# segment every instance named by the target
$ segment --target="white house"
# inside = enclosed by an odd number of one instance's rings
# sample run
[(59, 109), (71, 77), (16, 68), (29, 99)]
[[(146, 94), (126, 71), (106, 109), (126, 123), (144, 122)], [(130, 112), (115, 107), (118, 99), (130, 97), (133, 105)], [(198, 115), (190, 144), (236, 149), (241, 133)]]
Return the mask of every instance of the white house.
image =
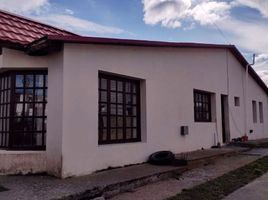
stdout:
[(46, 171), (51, 174), (61, 177), (83, 175), (112, 166), (120, 166), (144, 162), (151, 153), (161, 150), (170, 150), (176, 153), (211, 147), (219, 143), (224, 144), (235, 138), (247, 135), (249, 139), (268, 138), (268, 88), (251, 67), (234, 45), (225, 45), (185, 43), (176, 43), (83, 37), (62, 30), (1, 11), (0, 16), (0, 44), (1, 48), (0, 65), (1, 73), (0, 80), (0, 169), (1, 173), (32, 172)]

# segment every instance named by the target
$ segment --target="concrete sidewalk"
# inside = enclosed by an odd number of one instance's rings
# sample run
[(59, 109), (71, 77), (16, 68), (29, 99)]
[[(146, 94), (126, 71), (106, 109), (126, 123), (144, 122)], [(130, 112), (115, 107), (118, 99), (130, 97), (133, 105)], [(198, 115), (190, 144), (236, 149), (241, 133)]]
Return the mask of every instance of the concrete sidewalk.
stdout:
[(210, 162), (220, 157), (237, 154), (237, 153), (245, 150), (245, 148), (223, 148), (221, 149), (215, 149), (201, 150), (188, 153), (189, 165), (185, 167), (171, 166), (155, 166), (147, 164), (143, 164), (121, 168), (100, 172), (87, 176), (72, 178), (61, 180), (53, 177), (45, 176), (0, 176), (0, 185), (10, 190), (8, 191), (0, 192), (0, 200), (43, 200), (60, 199), (63, 197), (70, 197), (67, 199), (73, 199), (73, 197), (79, 199), (102, 195), (107, 196), (112, 196), (122, 192), (131, 190), (144, 185), (180, 175), (189, 168), (194, 168)]
[(267, 200), (268, 198), (268, 173), (265, 174), (259, 178), (258, 178), (252, 182), (241, 188), (224, 198), (224, 200), (239, 200), (237, 199), (246, 200)]

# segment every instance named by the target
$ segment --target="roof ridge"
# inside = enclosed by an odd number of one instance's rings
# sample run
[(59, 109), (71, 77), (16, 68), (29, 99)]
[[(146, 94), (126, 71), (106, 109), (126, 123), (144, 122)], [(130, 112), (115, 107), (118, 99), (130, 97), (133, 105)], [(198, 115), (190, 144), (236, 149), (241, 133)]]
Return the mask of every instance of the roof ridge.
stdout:
[[(21, 15), (16, 14), (0, 9), (0, 13), (3, 13), (10, 16), (21, 19), (22, 20), (19, 22), (24, 24), (31, 25), (26, 23), (25, 24), (25, 20), (30, 23), (32, 23), (36, 26), (34, 27), (38, 27), (38, 25), (42, 26), (42, 28), (47, 29), (48, 26), (50, 28), (55, 29), (55, 31), (60, 31), (68, 33), (66, 34), (76, 35), (74, 36), (79, 36), (79, 35), (74, 33), (61, 28), (56, 27), (52, 25), (47, 24), (34, 19), (29, 18)], [(15, 19), (11, 19), (14, 21), (15, 21)], [(5, 15), (4, 18), (6, 19)], [(45, 25), (46, 27), (44, 27)]]

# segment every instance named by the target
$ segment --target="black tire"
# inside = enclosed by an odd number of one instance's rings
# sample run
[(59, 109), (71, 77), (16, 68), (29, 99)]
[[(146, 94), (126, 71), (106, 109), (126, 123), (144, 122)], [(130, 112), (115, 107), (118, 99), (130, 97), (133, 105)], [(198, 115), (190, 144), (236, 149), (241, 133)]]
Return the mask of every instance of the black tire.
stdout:
[(156, 165), (168, 165), (172, 164), (173, 160), (174, 162), (175, 156), (171, 151), (158, 151), (160, 152), (156, 152), (150, 155), (149, 159), (149, 163)]

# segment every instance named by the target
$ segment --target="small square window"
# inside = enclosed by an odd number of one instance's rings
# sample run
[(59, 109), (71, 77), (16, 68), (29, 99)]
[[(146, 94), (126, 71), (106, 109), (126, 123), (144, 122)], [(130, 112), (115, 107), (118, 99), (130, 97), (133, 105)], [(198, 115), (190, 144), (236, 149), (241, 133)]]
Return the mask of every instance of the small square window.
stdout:
[(237, 107), (241, 106), (240, 105), (240, 98), (238, 97), (234, 97), (234, 105)]

